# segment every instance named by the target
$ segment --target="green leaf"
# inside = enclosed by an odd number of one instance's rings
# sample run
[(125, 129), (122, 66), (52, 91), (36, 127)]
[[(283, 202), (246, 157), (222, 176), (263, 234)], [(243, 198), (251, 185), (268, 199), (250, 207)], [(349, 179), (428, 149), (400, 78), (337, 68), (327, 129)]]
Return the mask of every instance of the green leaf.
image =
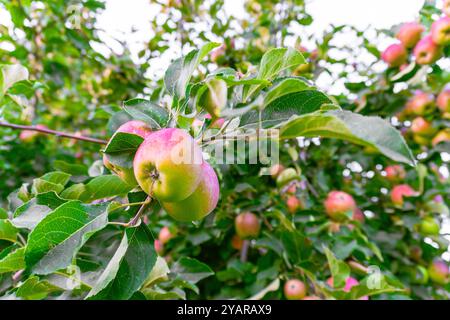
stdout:
[(116, 132), (111, 138), (108, 144), (104, 150), (104, 153), (109, 154), (124, 153), (128, 153), (135, 152), (140, 145), (144, 140), (141, 136), (135, 134), (120, 132)]
[(93, 205), (84, 204), (78, 201), (70, 201), (60, 206), (55, 210), (46, 216), (34, 229), (29, 235), (25, 256), (27, 267), (32, 270), (34, 274), (48, 274), (60, 269), (62, 269), (70, 265), (77, 252), (89, 238), (92, 234), (105, 227), (108, 221), (107, 208), (107, 204)]
[(52, 192), (42, 193), (37, 195), (37, 196), (21, 206), (15, 211), (12, 222), (16, 227), (23, 228), (33, 229), (40, 221), (52, 211), (67, 201), (60, 198), (55, 192), (51, 191)]
[(136, 99), (129, 100), (124, 103), (124, 110), (134, 119), (143, 121), (147, 123), (151, 128), (155, 129), (159, 129), (166, 126), (169, 121), (169, 114), (167, 110), (147, 100), (143, 99), (136, 98)]
[(35, 195), (36, 194), (51, 192), (60, 193), (64, 188), (64, 186), (60, 184), (56, 184), (42, 179), (41, 178), (37, 178), (33, 180), (32, 191)]
[(219, 43), (214, 43), (210, 42), (205, 44), (201, 49), (192, 51), (185, 56), (177, 59), (170, 65), (165, 74), (164, 81), (165, 86), (169, 93), (174, 96), (179, 98), (185, 96), (186, 89), (194, 71), (195, 71), (198, 66), (203, 58), (213, 49), (219, 46)]
[(170, 270), (165, 259), (159, 256), (158, 255), (155, 265), (145, 281), (144, 287), (148, 287), (160, 281), (167, 279), (167, 275), (169, 274)]
[(280, 286), (280, 282), (279, 278), (277, 278), (266, 287), (262, 290), (251, 297), (247, 299), (250, 300), (262, 300), (267, 293), (270, 292), (276, 291), (278, 290)]
[(145, 224), (140, 224), (139, 226), (126, 229), (124, 235), (120, 244), (114, 255), (95, 285), (89, 293), (86, 298), (99, 300), (106, 299), (128, 299), (140, 288), (147, 278), (155, 265), (156, 261), (157, 255), (154, 249), (154, 239), (151, 232)]
[(5, 219), (1, 219), (3, 220), (0, 220), (0, 240), (4, 240), (14, 242), (16, 242), (17, 238), (17, 235), (19, 231), (11, 222), (11, 221)]
[(60, 196), (65, 199), (75, 200), (79, 200), (83, 193), (86, 192), (86, 186), (82, 183), (77, 183), (79, 184), (74, 184), (67, 188), (63, 191), (61, 192)]
[(370, 117), (364, 116), (347, 111), (332, 110), (325, 112), (317, 112), (295, 117), (282, 126), (280, 132), (280, 138), (283, 139), (295, 138), (300, 136), (311, 137), (322, 136), (320, 137), (343, 139), (361, 145), (373, 148), (377, 150), (386, 156), (396, 161), (406, 163), (411, 165), (415, 165), (415, 160), (411, 152), (401, 134), (386, 121), (378, 117)]
[(59, 160), (55, 160), (53, 163), (53, 167), (56, 169), (71, 175), (76, 176), (87, 176), (88, 174), (88, 170), (86, 166), (81, 164), (74, 164)]
[(197, 282), (214, 274), (211, 268), (207, 265), (195, 259), (187, 257), (183, 257), (174, 264), (171, 271), (178, 278), (193, 284), (197, 283)]
[[(12, 272), (20, 270), (25, 268), (25, 262), (24, 258), (25, 248), (20, 248), (13, 251), (11, 251), (4, 256), (0, 258), (0, 274), (3, 273)], [(3, 255), (3, 251), (0, 254), (1, 257)], [(7, 249), (4, 250), (5, 252)]]
[(122, 181), (118, 176), (114, 175), (104, 175), (92, 179), (89, 183), (85, 185), (85, 191), (81, 194), (80, 199), (85, 202), (90, 202), (94, 200), (112, 197), (128, 193), (133, 187)]
[(297, 231), (292, 232), (283, 232), (281, 235), (281, 239), (284, 249), (284, 250), (292, 264), (297, 265), (301, 263), (305, 260), (309, 258), (311, 251), (311, 247), (306, 238), (301, 234)]
[(58, 171), (53, 171), (55, 172), (51, 172), (47, 173), (41, 177), (39, 178), (41, 179), (55, 184), (59, 184), (65, 186), (70, 179), (71, 175), (64, 172)]
[(46, 298), (50, 293), (61, 290), (48, 282), (44, 280), (44, 281), (39, 280), (39, 278), (35, 276), (29, 278), (18, 288), (16, 292), (16, 296), (26, 300), (40, 300)]
[(1, 65), (1, 79), (0, 85), (1, 91), (1, 95), (5, 94), (11, 86), (17, 82), (28, 79), (29, 74), (27, 69), (21, 65), (17, 64), (10, 65)]
[(0, 219), (8, 219), (9, 215), (8, 217), (8, 213), (5, 209), (1, 208), (0, 209)]
[(346, 280), (350, 275), (350, 268), (346, 263), (342, 261), (337, 259), (334, 255), (328, 248), (324, 247), (324, 249), (328, 262), (329, 267), (333, 278), (333, 284), (334, 288), (341, 288), (345, 286)]
[(382, 274), (378, 274), (374, 273), (376, 274), (371, 274), (366, 277), (356, 286), (352, 287), (350, 291), (347, 295), (347, 299), (358, 299), (365, 296), (369, 296), (383, 293), (402, 292), (404, 291), (403, 286), (400, 282), (392, 280)]

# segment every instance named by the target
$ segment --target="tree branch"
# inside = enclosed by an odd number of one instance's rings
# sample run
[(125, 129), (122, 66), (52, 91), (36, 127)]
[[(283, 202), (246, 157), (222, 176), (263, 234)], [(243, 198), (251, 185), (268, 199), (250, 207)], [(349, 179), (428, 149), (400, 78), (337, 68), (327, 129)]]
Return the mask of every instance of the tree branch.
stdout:
[(43, 128), (38, 127), (34, 126), (20, 125), (3, 122), (0, 121), (0, 127), (6, 127), (19, 130), (24, 130), (35, 131), (47, 134), (55, 135), (61, 137), (69, 138), (79, 140), (95, 143), (100, 144), (107, 144), (107, 141), (105, 140), (82, 136), (79, 136), (75, 134), (67, 133), (59, 131)]

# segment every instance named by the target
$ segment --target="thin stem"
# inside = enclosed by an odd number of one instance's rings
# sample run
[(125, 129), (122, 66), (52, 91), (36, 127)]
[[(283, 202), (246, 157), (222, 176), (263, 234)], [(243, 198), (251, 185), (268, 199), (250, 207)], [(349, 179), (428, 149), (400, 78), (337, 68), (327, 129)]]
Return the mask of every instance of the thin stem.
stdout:
[(149, 204), (150, 204), (152, 199), (149, 195), (146, 200), (142, 205), (136, 214), (126, 225), (128, 227), (132, 226), (136, 226), (140, 220), (140, 219), (148, 205)]
[(47, 134), (55, 135), (61, 137), (69, 138), (89, 142), (100, 144), (107, 144), (107, 141), (105, 140), (82, 136), (80, 136), (73, 134), (54, 130), (43, 128), (33, 126), (21, 125), (13, 124), (5, 122), (0, 122), (0, 127), (6, 127), (14, 129), (23, 130), (35, 131), (40, 132)]
[(250, 245), (250, 241), (248, 240), (243, 240), (243, 242), (241, 250), (240, 258), (241, 262), (245, 263), (247, 261), (249, 245)]

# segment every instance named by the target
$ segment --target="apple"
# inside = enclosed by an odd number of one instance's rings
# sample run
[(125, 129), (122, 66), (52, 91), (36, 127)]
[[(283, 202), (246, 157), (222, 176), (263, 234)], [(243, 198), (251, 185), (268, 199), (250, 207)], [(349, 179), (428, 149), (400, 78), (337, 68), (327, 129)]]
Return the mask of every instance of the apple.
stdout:
[(326, 214), (332, 219), (338, 221), (343, 220), (352, 215), (356, 207), (356, 204), (352, 196), (342, 191), (331, 191), (328, 195), (324, 203)]
[(158, 237), (158, 238), (162, 245), (163, 245), (169, 242), (174, 236), (171, 232), (169, 228), (166, 226), (164, 226), (160, 231)]
[(206, 91), (202, 94), (200, 98), (199, 103), (204, 109), (210, 113), (213, 118), (218, 118), (221, 112), (225, 107), (227, 103), (227, 98), (228, 90), (226, 82), (224, 80), (215, 78), (210, 78), (205, 83), (207, 87)]
[(244, 239), (249, 238), (255, 238), (259, 235), (260, 229), (260, 222), (258, 217), (253, 213), (249, 212), (245, 212), (238, 215), (235, 220), (235, 226), (236, 232), (240, 238)]
[(391, 200), (395, 205), (402, 206), (404, 201), (403, 202), (403, 197), (408, 197), (417, 195), (417, 193), (413, 188), (406, 184), (400, 184), (402, 185), (397, 185), (392, 189), (391, 194)]
[(281, 164), (278, 163), (271, 166), (269, 172), (270, 170), (270, 175), (271, 175), (273, 179), (276, 179), (281, 173), (284, 169), (284, 166)]
[(291, 194), (292, 195), (296, 193), (297, 188), (297, 184), (296, 183), (292, 183), (287, 187), (286, 192), (287, 194)]
[(189, 197), (197, 188), (202, 178), (202, 167), (203, 161), (201, 149), (187, 132), (181, 129), (173, 128), (166, 128), (155, 132), (148, 136), (139, 147), (135, 155), (133, 164), (135, 177), (142, 190), (161, 201), (168, 202), (174, 202), (183, 200)]
[(175, 219), (181, 221), (193, 221), (202, 219), (215, 209), (217, 205), (219, 197), (219, 184), (217, 176), (213, 168), (205, 161), (202, 165), (202, 177), (195, 191), (185, 199), (177, 202), (161, 202), (162, 207), (166, 210), (167, 213)]
[(293, 214), (303, 207), (301, 200), (296, 197), (295, 195), (292, 195), (287, 198), (286, 203), (288, 210), (289, 213)]
[(449, 267), (447, 263), (444, 260), (440, 259), (436, 259), (429, 265), (428, 270), (428, 272), (429, 276), (433, 282), (438, 283), (436, 284), (444, 285), (448, 283), (449, 273)]
[[(107, 154), (103, 154), (103, 163), (105, 167), (118, 176), (126, 183), (133, 186), (138, 185), (134, 174), (133, 168), (128, 168), (113, 164)], [(120, 126), (116, 131), (117, 132), (128, 133), (137, 135), (145, 139), (149, 135), (153, 132), (151, 129), (145, 122), (137, 120), (133, 120), (125, 123)]]
[(426, 120), (422, 117), (418, 117), (414, 119), (413, 120), (411, 124), (411, 131), (415, 134), (422, 136), (428, 136), (432, 135), (435, 131), (435, 130), (430, 122)]
[(384, 61), (391, 67), (398, 67), (406, 62), (407, 58), (407, 52), (403, 44), (399, 43), (397, 44), (393, 44), (386, 48), (384, 51), (381, 56), (383, 60)]
[[(19, 138), (22, 142), (29, 143), (33, 142), (41, 133), (38, 131), (28, 130), (24, 130), (20, 132), (19, 137)], [(34, 127), (41, 129), (49, 129), (44, 125), (39, 124)]]
[(406, 175), (406, 172), (402, 165), (392, 165), (391, 166), (387, 166), (385, 169), (386, 175), (386, 179), (391, 182), (397, 182), (402, 180), (405, 179)]
[(306, 295), (306, 288), (305, 284), (301, 281), (297, 279), (290, 279), (285, 283), (284, 288), (284, 294), (287, 300), (299, 300), (303, 299)]
[(436, 134), (432, 140), (432, 145), (435, 146), (440, 143), (443, 142), (450, 142), (450, 129), (443, 129)]
[(242, 239), (236, 234), (232, 237), (231, 241), (231, 245), (234, 249), (239, 250), (241, 250), (243, 245), (243, 239)]
[(423, 65), (431, 64), (437, 61), (441, 57), (442, 53), (442, 49), (438, 44), (434, 43), (430, 35), (428, 35), (419, 41), (414, 48), (413, 53), (418, 64)]
[(420, 39), (422, 33), (425, 29), (422, 25), (416, 22), (411, 22), (407, 23), (404, 23), (400, 28), (396, 36), (400, 41), (406, 48), (411, 48), (415, 46), (416, 44)]
[(276, 183), (278, 187), (282, 187), (286, 185), (292, 181), (297, 180), (301, 177), (299, 175), (297, 172), (294, 168), (289, 168), (285, 169), (279, 174), (277, 178)]
[(407, 112), (418, 115), (423, 115), (432, 112), (435, 108), (434, 98), (433, 95), (423, 92), (419, 91), (415, 93), (415, 95), (408, 101), (407, 108)]
[(444, 0), (443, 7), (442, 11), (443, 11), (444, 14), (448, 17), (450, 17), (450, 0)]
[(428, 283), (429, 277), (429, 276), (428, 272), (426, 268), (420, 265), (419, 265), (415, 268), (410, 270), (411, 282), (415, 284), (420, 284), (424, 285)]
[[(359, 283), (359, 281), (354, 278), (350, 276), (346, 279), (346, 281), (343, 290), (345, 292), (350, 292), (353, 287), (358, 285)], [(334, 288), (334, 282), (333, 277), (330, 277), (326, 282), (330, 287)], [(360, 298), (358, 299), (360, 300), (368, 300), (368, 296), (364, 296)]]
[(433, 41), (438, 45), (446, 46), (450, 44), (450, 17), (443, 17), (438, 20), (433, 22), (432, 26), (431, 27), (431, 36)]
[(420, 233), (425, 236), (437, 235), (439, 234), (440, 228), (439, 224), (434, 218), (430, 217), (426, 217), (420, 222), (419, 227)]
[(410, 257), (413, 260), (417, 262), (420, 261), (422, 254), (422, 250), (420, 246), (415, 245), (411, 247), (409, 251)]
[(154, 241), (154, 245), (155, 251), (156, 251), (158, 255), (162, 255), (164, 251), (164, 247), (160, 240), (156, 239)]
[(436, 101), (437, 105), (441, 112), (445, 113), (449, 113), (450, 111), (450, 89), (445, 89), (441, 91), (441, 92), (438, 96)]

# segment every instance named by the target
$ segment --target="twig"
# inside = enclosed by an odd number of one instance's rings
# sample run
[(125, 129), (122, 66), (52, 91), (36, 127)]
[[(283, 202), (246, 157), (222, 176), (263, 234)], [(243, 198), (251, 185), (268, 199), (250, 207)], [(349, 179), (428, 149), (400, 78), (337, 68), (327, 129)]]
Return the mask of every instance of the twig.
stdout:
[(59, 131), (33, 126), (21, 125), (13, 124), (5, 122), (0, 122), (0, 127), (6, 127), (14, 129), (23, 130), (35, 131), (58, 136), (68, 138), (85, 141), (94, 143), (103, 144), (107, 144), (107, 141), (105, 140), (82, 136), (79, 136), (75, 134), (67, 133)]
[(126, 224), (126, 227), (135, 226), (137, 225), (140, 220), (140, 219), (148, 205), (149, 204), (150, 204), (152, 199), (149, 195), (146, 200), (139, 209), (135, 216)]
[(250, 243), (250, 241), (248, 240), (243, 240), (243, 242), (241, 250), (240, 258), (241, 262), (245, 263), (247, 261), (248, 251)]

